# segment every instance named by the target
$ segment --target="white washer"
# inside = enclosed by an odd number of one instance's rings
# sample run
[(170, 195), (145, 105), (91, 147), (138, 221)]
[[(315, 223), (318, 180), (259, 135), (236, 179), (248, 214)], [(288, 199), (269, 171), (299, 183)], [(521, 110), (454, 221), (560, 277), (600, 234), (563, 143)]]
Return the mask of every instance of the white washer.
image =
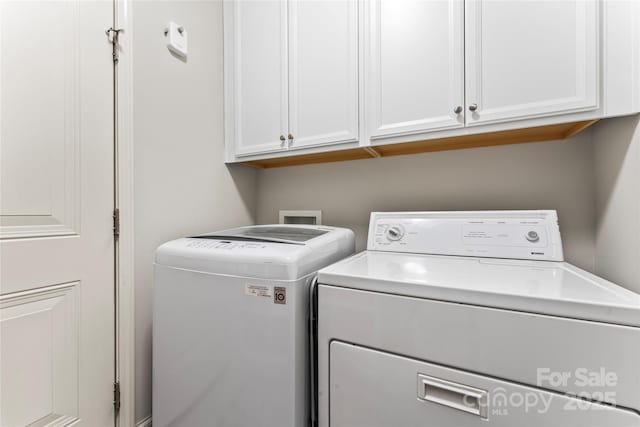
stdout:
[(242, 426), (300, 427), (309, 423), (309, 382), (308, 363), (309, 287), (319, 269), (352, 254), (354, 250), (354, 236), (351, 230), (322, 226), (276, 225), (245, 227), (192, 238), (179, 239), (162, 245), (156, 252), (153, 325), (153, 426), (217, 427)]
[(490, 212), (372, 213), (367, 250), (319, 271), (318, 304), (319, 423), (321, 427), (394, 426), (598, 426), (619, 427), (640, 426), (640, 296), (564, 262), (556, 211), (500, 211)]

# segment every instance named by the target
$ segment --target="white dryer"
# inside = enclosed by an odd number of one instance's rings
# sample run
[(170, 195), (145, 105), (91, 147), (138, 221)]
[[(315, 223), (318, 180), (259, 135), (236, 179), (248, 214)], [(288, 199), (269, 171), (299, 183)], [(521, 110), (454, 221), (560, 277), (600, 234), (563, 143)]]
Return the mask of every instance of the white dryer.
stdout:
[(318, 362), (319, 422), (321, 427), (428, 426), (598, 426), (619, 427), (640, 426), (640, 296), (564, 262), (556, 211), (372, 213), (367, 250), (319, 271), (318, 281)]
[(173, 426), (194, 427), (299, 427), (309, 424), (309, 287), (319, 269), (352, 254), (354, 250), (354, 236), (352, 230), (321, 226), (274, 225), (245, 227), (169, 242), (159, 247), (156, 254), (153, 322), (153, 424), (157, 427)]

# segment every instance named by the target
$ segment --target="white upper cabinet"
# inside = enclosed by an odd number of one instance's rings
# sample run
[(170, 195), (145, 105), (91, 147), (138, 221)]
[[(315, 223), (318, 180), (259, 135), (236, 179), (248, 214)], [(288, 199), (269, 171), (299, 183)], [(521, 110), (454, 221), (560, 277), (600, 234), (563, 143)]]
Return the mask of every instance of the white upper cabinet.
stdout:
[(233, 141), (236, 155), (286, 150), (286, 137), (288, 130), (287, 26), (287, 1), (269, 0), (242, 0), (225, 3), (225, 35), (227, 46), (225, 50), (226, 82), (226, 107), (228, 118), (226, 129), (228, 141)]
[(225, 60), (226, 134), (227, 144), (233, 147), (232, 157), (277, 152), (297, 148), (347, 142), (357, 142), (359, 133), (358, 38), (358, 0), (236, 0), (225, 2)]
[(466, 124), (471, 125), (531, 118), (598, 109), (598, 42), (599, 38), (598, 1), (589, 0), (518, 1), (510, 0), (466, 0)]
[(365, 67), (367, 90), (365, 97), (369, 133), (372, 138), (417, 133), (432, 130), (460, 127), (464, 126), (464, 54), (463, 37), (464, 25), (463, 0), (371, 0), (368, 4), (366, 31), (368, 42)]
[(289, 2), (289, 132), (292, 138), (290, 142), (292, 148), (358, 140), (358, 6), (356, 0), (307, 0)]
[[(504, 141), (569, 136), (599, 119), (640, 112), (640, 54), (640, 0), (224, 0), (225, 85), (225, 133), (228, 161), (241, 161), (266, 167), (276, 162), (257, 163), (293, 154), (302, 156), (282, 164), (342, 158), (336, 153), (322, 159), (321, 152), (344, 150), (344, 156), (351, 158), (397, 154), (398, 150), (379, 148), (398, 143), (420, 143), (404, 149), (431, 151), (452, 145), (487, 145), (488, 140), (470, 136), (483, 133), (506, 132), (535, 127), (536, 135), (504, 135)], [(549, 127), (563, 124), (566, 130)]]

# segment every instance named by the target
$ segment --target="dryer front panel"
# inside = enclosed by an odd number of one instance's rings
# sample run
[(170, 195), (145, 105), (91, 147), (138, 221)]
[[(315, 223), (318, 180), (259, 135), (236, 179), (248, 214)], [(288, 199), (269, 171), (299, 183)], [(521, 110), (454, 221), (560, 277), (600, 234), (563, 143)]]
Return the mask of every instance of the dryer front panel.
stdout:
[[(335, 379), (334, 360), (329, 360), (331, 343), (340, 341), (449, 367), (535, 388), (539, 387), (563, 395), (577, 394), (589, 399), (636, 410), (640, 409), (640, 371), (637, 366), (640, 355), (640, 328), (463, 304), (331, 286), (320, 284), (318, 288), (318, 389), (319, 421), (321, 427), (329, 427), (329, 370)], [(384, 389), (383, 368), (379, 367), (370, 374), (376, 376), (379, 389)], [(601, 373), (606, 381), (584, 382), (584, 373), (591, 375)], [(417, 399), (415, 377), (412, 384), (413, 399)], [(461, 380), (461, 384), (484, 389)], [(616, 375), (612, 383), (606, 377), (611, 375)], [(351, 364), (355, 370), (360, 361)], [(559, 381), (555, 375), (565, 375)]]
[(634, 412), (591, 402), (562, 394), (471, 373), (334, 340), (330, 346), (330, 426), (335, 427), (369, 427), (410, 426), (433, 427), (502, 426), (506, 427), (521, 426), (631, 427), (640, 426), (640, 416)]

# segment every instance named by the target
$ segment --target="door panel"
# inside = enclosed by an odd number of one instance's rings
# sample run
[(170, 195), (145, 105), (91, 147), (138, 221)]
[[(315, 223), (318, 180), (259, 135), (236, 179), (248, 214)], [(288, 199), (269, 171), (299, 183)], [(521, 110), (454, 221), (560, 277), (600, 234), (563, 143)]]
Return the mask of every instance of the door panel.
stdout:
[(113, 189), (113, 68), (110, 45), (103, 31), (113, 25), (113, 2), (104, 0), (88, 1), (81, 0), (53, 1), (0, 1), (0, 148), (1, 152), (0, 217), (0, 426), (46, 425), (113, 426), (114, 334), (114, 242), (112, 233)]
[(463, 35), (464, 23), (462, 0), (375, 0), (370, 3), (369, 24), (369, 48), (365, 71), (370, 78), (368, 85), (366, 106), (371, 136), (376, 137), (416, 133), (428, 130), (463, 127), (464, 116), (453, 111), (463, 105), (464, 77), (463, 61), (464, 57)]
[(286, 150), (286, 142), (280, 140), (280, 136), (286, 136), (288, 132), (287, 19), (287, 6), (285, 0), (244, 0), (225, 3), (225, 7), (230, 8), (232, 18), (228, 21), (232, 26), (233, 42), (229, 60), (233, 60), (232, 85), (231, 91), (235, 121), (233, 128), (236, 155)]
[(68, 424), (79, 419), (78, 404), (78, 315), (77, 306), (79, 282), (67, 284), (14, 294), (3, 299), (0, 304), (0, 333), (2, 337), (2, 347), (0, 351), (0, 368), (3, 374), (0, 388), (6, 392), (2, 393), (2, 426), (24, 426), (38, 420), (47, 419), (47, 423), (54, 422)]
[[(77, 24), (78, 2), (28, 2), (4, 2), (2, 14), (2, 46), (1, 127), (2, 155), (0, 159), (0, 237), (15, 237), (72, 234), (77, 233), (79, 210), (77, 184), (80, 125), (78, 64), (80, 49)], [(53, 25), (57, 28), (55, 36), (45, 36), (44, 31)], [(15, 19), (14, 16), (28, 16), (30, 19)]]
[[(598, 2), (593, 0), (530, 1), (484, 0), (466, 0), (466, 80), (467, 124), (470, 125), (597, 109), (598, 105)], [(468, 108), (473, 104), (477, 105), (476, 111), (471, 115)]]
[(563, 427), (567, 426), (596, 427), (640, 427), (640, 416), (633, 412), (606, 405), (600, 405), (558, 393), (553, 393), (537, 388), (470, 373), (333, 340), (330, 347), (330, 425), (334, 427), (404, 427), (431, 426), (435, 427), (500, 426)]
[(290, 48), (289, 65), (290, 132), (293, 137), (290, 147), (293, 148), (358, 140), (358, 5), (356, 0), (311, 0), (289, 2), (289, 44)]

